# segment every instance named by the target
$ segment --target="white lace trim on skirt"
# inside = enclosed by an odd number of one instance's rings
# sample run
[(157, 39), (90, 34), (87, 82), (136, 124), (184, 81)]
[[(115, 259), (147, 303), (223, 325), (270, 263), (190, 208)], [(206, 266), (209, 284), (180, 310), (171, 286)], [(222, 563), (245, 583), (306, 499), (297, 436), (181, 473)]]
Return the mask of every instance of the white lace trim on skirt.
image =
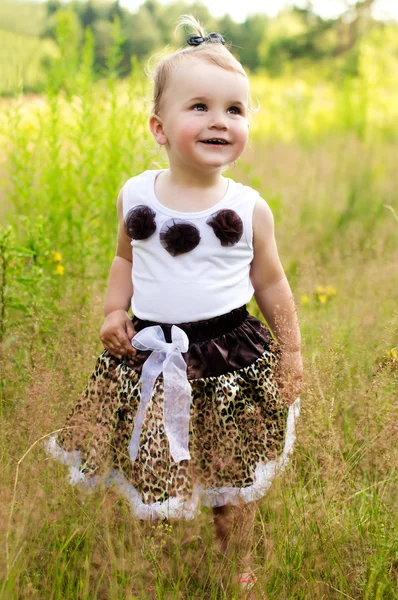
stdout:
[(81, 471), (81, 456), (79, 451), (67, 452), (58, 445), (55, 435), (44, 442), (46, 452), (59, 462), (69, 466), (69, 483), (88, 493), (101, 484), (107, 486), (115, 484), (130, 503), (133, 514), (140, 519), (169, 518), (192, 520), (200, 510), (201, 505), (212, 507), (228, 504), (236, 504), (245, 503), (260, 499), (266, 493), (276, 476), (282, 472), (287, 464), (295, 442), (295, 422), (300, 413), (300, 397), (288, 409), (286, 434), (283, 452), (278, 459), (258, 464), (255, 470), (254, 484), (245, 488), (227, 487), (206, 489), (200, 485), (195, 485), (190, 499), (172, 498), (163, 502), (157, 502), (149, 505), (144, 503), (140, 494), (133, 485), (128, 482), (120, 470), (112, 468), (106, 476), (96, 476), (88, 478)]

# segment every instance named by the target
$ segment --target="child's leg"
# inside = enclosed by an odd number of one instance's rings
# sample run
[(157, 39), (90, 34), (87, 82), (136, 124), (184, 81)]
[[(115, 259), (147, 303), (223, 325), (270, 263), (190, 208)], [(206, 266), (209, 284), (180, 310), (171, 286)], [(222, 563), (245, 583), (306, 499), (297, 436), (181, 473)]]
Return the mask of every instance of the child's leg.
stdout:
[(216, 535), (220, 550), (224, 556), (230, 560), (237, 560), (239, 570), (246, 570), (251, 568), (251, 550), (253, 539), (254, 522), (257, 505), (254, 501), (249, 503), (238, 505), (226, 505), (213, 508), (213, 516)]
[(216, 535), (223, 556), (233, 564), (236, 564), (237, 572), (235, 582), (239, 587), (242, 594), (242, 599), (249, 600), (253, 600), (259, 597), (265, 599), (263, 592), (256, 586), (257, 578), (254, 572), (253, 567), (254, 567), (251, 554), (253, 539), (254, 523), (257, 506), (256, 501), (238, 506), (227, 505), (216, 508), (213, 508), (213, 513)]

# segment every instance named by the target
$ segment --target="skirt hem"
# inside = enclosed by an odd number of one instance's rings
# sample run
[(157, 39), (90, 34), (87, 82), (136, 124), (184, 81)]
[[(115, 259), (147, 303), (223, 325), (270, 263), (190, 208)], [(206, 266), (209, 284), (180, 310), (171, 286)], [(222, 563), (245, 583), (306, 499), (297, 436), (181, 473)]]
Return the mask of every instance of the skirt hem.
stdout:
[(295, 430), (295, 423), (300, 413), (300, 398), (297, 398), (288, 411), (285, 440), (282, 454), (275, 460), (258, 463), (255, 470), (254, 483), (248, 487), (242, 488), (227, 486), (219, 488), (207, 488), (198, 484), (194, 485), (192, 495), (190, 499), (174, 497), (162, 502), (156, 502), (149, 505), (144, 503), (138, 490), (131, 484), (127, 480), (120, 470), (113, 468), (104, 476), (95, 476), (88, 478), (81, 470), (81, 455), (79, 451), (65, 451), (57, 443), (57, 436), (53, 436), (43, 442), (46, 453), (60, 463), (69, 466), (69, 483), (86, 492), (90, 492), (99, 485), (109, 486), (116, 485), (129, 502), (133, 514), (140, 519), (144, 520), (162, 518), (169, 518), (193, 520), (200, 510), (201, 506), (214, 507), (230, 504), (238, 504), (252, 502), (263, 497), (276, 477), (284, 470), (289, 461), (289, 457), (293, 449), (296, 437)]

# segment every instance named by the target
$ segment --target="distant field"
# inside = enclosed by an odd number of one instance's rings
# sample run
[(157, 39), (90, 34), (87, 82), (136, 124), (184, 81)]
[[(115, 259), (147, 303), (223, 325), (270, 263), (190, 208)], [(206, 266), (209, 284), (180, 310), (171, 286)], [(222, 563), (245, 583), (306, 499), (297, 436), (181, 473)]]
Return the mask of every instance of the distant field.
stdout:
[(28, 91), (32, 89), (37, 90), (44, 86), (46, 79), (43, 62), (50, 57), (57, 56), (57, 49), (54, 43), (50, 40), (41, 40), (37, 36), (21, 34), (3, 30), (0, 27), (0, 70), (1, 74), (0, 85), (0, 94), (12, 94), (17, 92), (21, 85)]
[(56, 52), (55, 45), (48, 41), (41, 40), (40, 36), (45, 26), (46, 20), (46, 2), (26, 2), (2, 0), (0, 7), (0, 95), (7, 95), (15, 93), (19, 88), (23, 79), (25, 89), (40, 90), (45, 81), (45, 74), (42, 61)]
[(29, 36), (38, 36), (42, 33), (46, 20), (46, 12), (47, 8), (45, 2), (22, 2), (19, 0), (3, 0), (0, 4), (0, 20), (1, 28), (10, 32), (18, 33)]

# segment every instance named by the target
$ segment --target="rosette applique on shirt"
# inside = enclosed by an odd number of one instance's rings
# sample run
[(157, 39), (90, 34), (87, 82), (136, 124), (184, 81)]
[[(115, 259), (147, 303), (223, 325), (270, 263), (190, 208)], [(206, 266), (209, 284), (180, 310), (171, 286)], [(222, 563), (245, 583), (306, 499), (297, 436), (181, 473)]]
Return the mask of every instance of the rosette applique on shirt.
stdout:
[(239, 242), (243, 233), (243, 223), (241, 218), (234, 210), (228, 209), (224, 209), (218, 211), (210, 216), (206, 222), (213, 230), (215, 234), (220, 241), (222, 246), (232, 246)]
[(129, 211), (125, 220), (125, 227), (127, 235), (133, 239), (140, 240), (148, 239), (156, 230), (156, 224), (155, 219), (156, 213), (148, 205), (138, 205)]
[[(163, 224), (159, 236), (161, 245), (174, 257), (191, 251), (197, 247), (201, 239), (199, 228), (192, 223), (183, 219), (171, 218)], [(222, 246), (233, 246), (239, 242), (243, 234), (243, 222), (239, 215), (232, 209), (224, 209), (216, 212), (209, 217), (206, 222), (213, 230), (215, 235), (219, 239)], [(146, 240), (156, 232), (155, 212), (149, 206), (139, 205), (128, 212), (125, 222), (125, 228), (128, 235), (135, 240)]]
[(199, 243), (201, 238), (199, 230), (196, 226), (189, 222), (179, 219), (172, 218), (165, 222), (160, 232), (160, 241), (162, 245), (172, 256), (176, 256), (182, 254), (192, 251)]

